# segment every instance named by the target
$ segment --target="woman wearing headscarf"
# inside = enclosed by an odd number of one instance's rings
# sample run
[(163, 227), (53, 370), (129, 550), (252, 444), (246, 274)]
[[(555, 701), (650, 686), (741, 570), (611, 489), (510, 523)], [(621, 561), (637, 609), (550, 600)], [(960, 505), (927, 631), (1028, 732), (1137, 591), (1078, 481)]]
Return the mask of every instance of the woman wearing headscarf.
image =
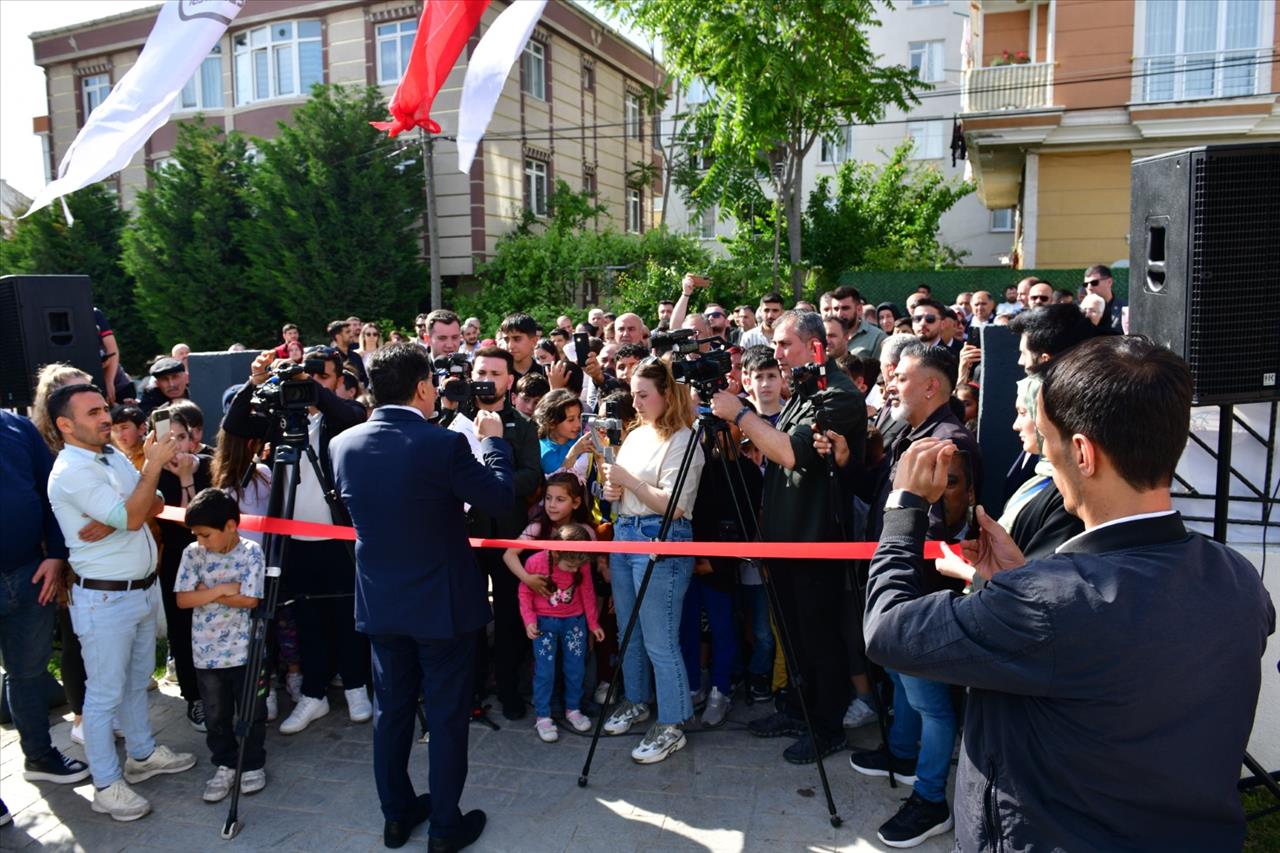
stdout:
[(877, 317), (879, 327), (887, 334), (893, 334), (896, 322), (906, 316), (897, 305), (891, 302), (881, 302), (876, 307)]

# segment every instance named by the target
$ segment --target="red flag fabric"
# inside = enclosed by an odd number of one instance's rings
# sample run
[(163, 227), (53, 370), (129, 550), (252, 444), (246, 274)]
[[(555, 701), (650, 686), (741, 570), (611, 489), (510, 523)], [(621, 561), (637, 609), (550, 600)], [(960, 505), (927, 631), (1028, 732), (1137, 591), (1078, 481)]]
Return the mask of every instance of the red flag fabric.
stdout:
[(440, 133), (441, 127), (429, 117), (432, 103), (469, 38), (476, 28), (490, 0), (426, 0), (421, 14), (408, 65), (390, 103), (391, 121), (369, 123), (374, 127), (387, 132), (392, 137), (415, 127), (422, 127), (432, 133)]

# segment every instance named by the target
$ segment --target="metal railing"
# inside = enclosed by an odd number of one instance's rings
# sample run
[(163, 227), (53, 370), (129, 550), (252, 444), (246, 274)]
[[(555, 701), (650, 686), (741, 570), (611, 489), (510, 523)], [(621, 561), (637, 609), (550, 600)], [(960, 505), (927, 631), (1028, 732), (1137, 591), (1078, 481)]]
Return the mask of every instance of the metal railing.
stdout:
[(1269, 50), (1260, 48), (1206, 52), (1157, 55), (1134, 58), (1139, 84), (1137, 98), (1140, 102), (1176, 101), (1205, 98), (1249, 96), (1257, 92), (1258, 69), (1267, 65), (1264, 61)]
[(1033, 109), (1051, 106), (1052, 63), (1023, 63), (970, 69), (964, 73), (962, 88), (962, 111), (967, 113)]

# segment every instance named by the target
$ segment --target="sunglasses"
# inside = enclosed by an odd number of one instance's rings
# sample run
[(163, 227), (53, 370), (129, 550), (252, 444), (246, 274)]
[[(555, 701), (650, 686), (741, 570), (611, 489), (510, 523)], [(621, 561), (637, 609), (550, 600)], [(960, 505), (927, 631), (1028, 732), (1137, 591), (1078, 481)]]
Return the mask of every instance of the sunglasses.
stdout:
[(718, 318), (726, 316), (723, 312), (716, 311), (712, 312), (705, 312), (704, 317), (709, 319), (712, 318)]
[(919, 323), (932, 324), (938, 321), (938, 316), (935, 314), (928, 314), (926, 315), (917, 315), (912, 317), (913, 323)]
[(1083, 282), (1086, 287), (1091, 287), (1100, 285), (1101, 279), (1090, 279)]
[(1050, 302), (1050, 296), (1046, 295), (1033, 295), (1029, 297), (1029, 301), (1035, 303), (1046, 303)]

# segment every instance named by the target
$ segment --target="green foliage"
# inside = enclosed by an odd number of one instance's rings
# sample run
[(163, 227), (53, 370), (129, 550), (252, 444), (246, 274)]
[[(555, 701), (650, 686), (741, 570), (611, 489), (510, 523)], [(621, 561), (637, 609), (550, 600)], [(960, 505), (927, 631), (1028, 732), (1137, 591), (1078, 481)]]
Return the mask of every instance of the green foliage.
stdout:
[(422, 158), (414, 141), (392, 140), (369, 126), (368, 121), (385, 118), (386, 106), (377, 89), (316, 85), (309, 100), (293, 112), (292, 126), (282, 126), (277, 138), (258, 142), (262, 161), (251, 177), (251, 194), (255, 209), (237, 231), (249, 261), (248, 279), (255, 292), (278, 307), (272, 322), (294, 321), (301, 327), (303, 340), (323, 340), (326, 322), (348, 316), (356, 305), (365, 316), (411, 317), (429, 294), (429, 277), (420, 256), (422, 244), (418, 223), (425, 206)]
[(64, 197), (75, 223), (68, 226), (60, 203), (56, 203), (16, 223), (12, 237), (0, 241), (0, 275), (22, 273), (87, 275), (91, 281), (94, 304), (104, 312), (112, 324), (126, 369), (136, 374), (156, 347), (155, 339), (142, 321), (135, 301), (133, 279), (121, 265), (122, 237), (129, 217), (119, 206), (116, 195), (98, 183)]
[(124, 265), (137, 281), (136, 299), (147, 325), (165, 349), (182, 340), (196, 351), (219, 351), (236, 341), (252, 346), (268, 344), (277, 336), (276, 305), (270, 294), (257, 293), (247, 279), (248, 261), (239, 233), (243, 223), (253, 219), (248, 190), (253, 168), (247, 157), (247, 142), (241, 134), (224, 135), (221, 129), (198, 119), (180, 124), (172, 154), (173, 162), (150, 173), (151, 188), (138, 194), (138, 216), (125, 235)]
[(898, 270), (939, 269), (957, 266), (964, 254), (937, 242), (938, 225), (943, 214), (974, 189), (973, 184), (948, 180), (935, 167), (911, 165), (911, 141), (900, 144), (883, 166), (848, 161), (839, 168), (833, 184), (829, 177), (820, 178), (808, 201), (804, 218), (806, 263), (836, 273), (853, 269)]

